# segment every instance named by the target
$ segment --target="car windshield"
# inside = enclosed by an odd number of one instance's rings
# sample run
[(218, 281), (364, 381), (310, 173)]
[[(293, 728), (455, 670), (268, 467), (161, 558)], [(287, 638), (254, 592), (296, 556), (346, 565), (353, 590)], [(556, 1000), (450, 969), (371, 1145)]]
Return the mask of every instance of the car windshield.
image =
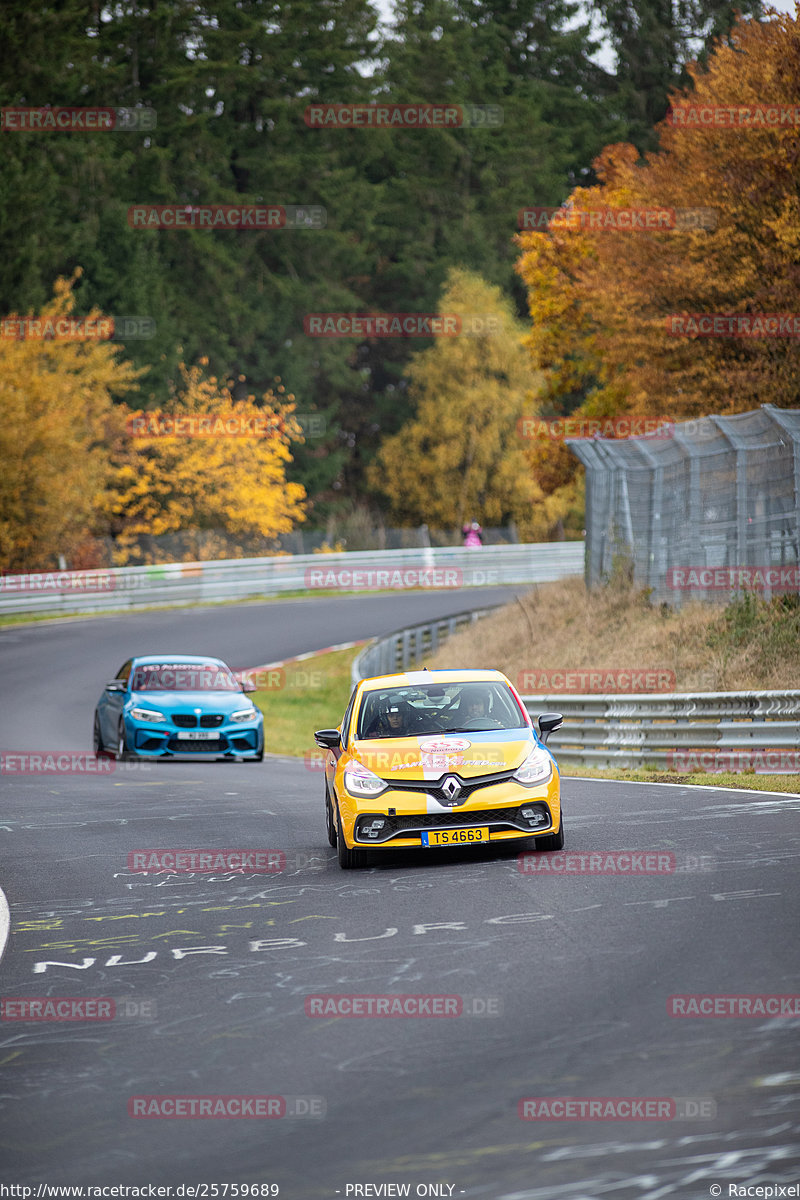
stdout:
[(391, 687), (365, 693), (359, 713), (357, 739), (365, 739), (430, 735), (447, 732), (474, 732), (485, 730), (526, 728), (526, 722), (513, 694), (506, 684), (492, 682), (461, 683)]
[(145, 692), (150, 691), (169, 691), (173, 692), (192, 691), (237, 692), (242, 690), (241, 685), (225, 665), (217, 663), (175, 663), (151, 663), (139, 664), (135, 669), (132, 682), (132, 690)]

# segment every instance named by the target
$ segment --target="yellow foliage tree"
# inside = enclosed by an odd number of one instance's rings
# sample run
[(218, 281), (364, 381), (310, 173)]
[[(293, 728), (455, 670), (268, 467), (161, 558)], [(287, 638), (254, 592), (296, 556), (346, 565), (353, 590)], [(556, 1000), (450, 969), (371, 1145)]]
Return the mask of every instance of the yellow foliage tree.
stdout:
[[(547, 414), (603, 418), (632, 415), (680, 419), (752, 409), (766, 401), (781, 406), (797, 405), (800, 351), (797, 337), (736, 338), (677, 336), (668, 332), (668, 319), (693, 314), (800, 313), (800, 196), (796, 124), (762, 115), (771, 109), (794, 109), (800, 96), (800, 16), (774, 15), (767, 21), (739, 21), (728, 45), (721, 43), (709, 59), (708, 69), (690, 68), (694, 89), (671, 97), (675, 116), (659, 127), (661, 149), (641, 163), (634, 146), (608, 146), (594, 165), (601, 182), (597, 187), (574, 190), (568, 201), (573, 216), (544, 232), (520, 234), (518, 271), (527, 285), (532, 325), (527, 341), (535, 367), (545, 371)], [(570, 489), (578, 466), (565, 449), (560, 452), (560, 471), (554, 474), (553, 455), (533, 449), (535, 477), (549, 495)], [(607, 214), (628, 210), (676, 210), (676, 229), (609, 229)], [(685, 104), (697, 110), (749, 108), (751, 117), (726, 118), (731, 124), (703, 123), (684, 113)], [(691, 211), (711, 210), (713, 228), (691, 227)], [(593, 227), (591, 213), (603, 215)]]
[(498, 329), (486, 333), (439, 338), (434, 345), (416, 355), (407, 370), (416, 407), (416, 417), (384, 443), (369, 472), (369, 484), (389, 498), (393, 517), (402, 522), (425, 522), (436, 527), (456, 527), (473, 518), (488, 526), (515, 520), (525, 537), (533, 519), (533, 506), (542, 496), (532, 478), (518, 424), (540, 383), (522, 343), (524, 331), (500, 289), (461, 269), (450, 272), (439, 308), (440, 313), (491, 315), (498, 319)]
[(272, 538), (304, 520), (305, 488), (286, 479), (286, 465), (292, 461), (290, 442), (302, 440), (302, 431), (294, 416), (293, 397), (267, 391), (258, 405), (253, 395), (235, 402), (228, 387), (203, 374), (204, 359), (199, 367), (182, 368), (182, 388), (175, 392), (168, 412), (127, 411), (117, 415), (114, 429), (110, 431), (114, 484), (105, 508), (115, 543), (115, 560), (120, 564), (152, 558), (137, 546), (143, 535), (157, 535), (189, 530), (213, 530), (246, 537)]
[[(103, 532), (97, 521), (109, 468), (103, 445), (106, 422), (113, 417), (113, 396), (133, 388), (140, 373), (129, 362), (119, 361), (120, 347), (103, 340), (75, 340), (62, 334), (72, 323), (75, 304), (73, 289), (79, 270), (70, 278), (56, 281), (53, 298), (37, 316), (9, 317), (6, 334), (21, 334), (24, 321), (26, 336), (0, 336), (0, 570), (7, 573), (56, 568), (62, 555), (70, 567), (98, 566), (97, 548), (92, 535)], [(100, 331), (104, 317), (95, 309), (82, 321)], [(38, 331), (29, 323), (39, 321)]]

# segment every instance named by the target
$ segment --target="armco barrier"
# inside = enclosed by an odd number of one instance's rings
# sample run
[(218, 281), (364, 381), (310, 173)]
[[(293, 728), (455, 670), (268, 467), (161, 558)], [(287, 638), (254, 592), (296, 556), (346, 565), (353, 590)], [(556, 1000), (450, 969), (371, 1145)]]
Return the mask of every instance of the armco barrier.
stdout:
[(703, 752), (725, 758), (745, 752), (777, 751), (767, 769), (787, 773), (800, 771), (800, 691), (757, 691), (736, 693), (605, 695), (547, 695), (522, 697), (531, 716), (546, 711), (560, 711), (564, 717), (563, 727), (551, 736), (548, 743), (560, 764), (605, 768), (650, 766), (689, 770), (693, 751)]
[[(718, 758), (731, 759), (731, 769), (737, 769), (736, 755), (759, 758), (761, 772), (800, 773), (800, 691), (757, 691), (738, 693), (703, 693), (523, 696), (528, 713), (534, 718), (545, 711), (562, 713), (565, 719), (561, 729), (551, 735), (548, 743), (560, 765), (608, 768), (663, 767), (687, 773), (697, 767), (718, 767)], [(493, 607), (403, 629), (370, 644), (352, 663), (352, 684), (371, 676), (404, 671), (417, 665), (426, 654), (434, 653), (443, 639), (502, 606)]]
[[(86, 587), (86, 572), (57, 572), (0, 576), (0, 613), (68, 613), (239, 600), (300, 590), (334, 590), (324, 582), (333, 572), (341, 581), (338, 590), (348, 590), (349, 573), (362, 573), (353, 581), (352, 591), (386, 590), (383, 572), (400, 572), (404, 579), (419, 579), (421, 586), (436, 586), (442, 572), (449, 572), (443, 585), (449, 588), (532, 584), (584, 573), (584, 545), (583, 541), (481, 547), (476, 549), (446, 547), (268, 557), (116, 568), (87, 574), (105, 577), (93, 586)], [(309, 583), (309, 572), (323, 573), (323, 585)], [(409, 586), (390, 582), (388, 588)]]
[(353, 686), (362, 679), (374, 676), (403, 672), (418, 665), (425, 655), (435, 653), (441, 643), (448, 637), (502, 606), (497, 605), (489, 608), (467, 612), (406, 628), (373, 642), (357, 655), (352, 664), (351, 677)]

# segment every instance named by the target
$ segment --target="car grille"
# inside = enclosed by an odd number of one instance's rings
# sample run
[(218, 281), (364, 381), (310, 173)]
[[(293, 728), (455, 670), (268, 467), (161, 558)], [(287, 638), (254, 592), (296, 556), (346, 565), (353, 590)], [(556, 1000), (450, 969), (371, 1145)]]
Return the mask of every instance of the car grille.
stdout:
[(185, 714), (177, 713), (172, 716), (174, 724), (182, 728), (195, 728), (197, 725), (197, 719), (195, 715), (191, 714)]
[(515, 769), (498, 773), (465, 779), (456, 772), (446, 772), (437, 780), (386, 780), (392, 790), (412, 791), (425, 794), (443, 802), (450, 803), (450, 799), (442, 789), (441, 785), (445, 778), (454, 777), (461, 785), (461, 790), (456, 798), (458, 806), (463, 804), (469, 796), (479, 789), (508, 781), (514, 776)]
[(392, 827), (392, 833), (395, 837), (403, 831), (427, 828), (476, 826), (500, 822), (516, 827), (517, 805), (512, 807), (466, 812), (444, 812), (440, 814), (427, 814), (390, 816), (388, 820)]
[[(189, 714), (175, 713), (172, 718), (175, 725), (181, 728), (196, 728), (198, 724), (198, 720), (195, 714)], [(222, 725), (224, 718), (224, 714), (205, 714), (200, 716), (199, 725), (205, 728), (214, 728)]]

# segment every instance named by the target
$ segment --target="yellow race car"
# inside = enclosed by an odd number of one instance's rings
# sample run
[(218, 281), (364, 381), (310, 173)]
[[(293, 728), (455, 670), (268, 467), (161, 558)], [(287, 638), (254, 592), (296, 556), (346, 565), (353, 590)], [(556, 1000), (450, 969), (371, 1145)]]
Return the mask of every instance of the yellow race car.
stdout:
[(558, 766), (544, 742), (563, 722), (560, 714), (548, 713), (538, 716), (538, 735), (518, 693), (502, 672), (491, 670), (425, 670), (364, 679), (355, 687), (339, 728), (316, 731), (315, 744), (325, 749), (325, 811), (329, 843), (337, 848), (341, 868), (364, 867), (369, 851), (430, 848), (533, 839), (540, 850), (559, 850), (565, 845)]

